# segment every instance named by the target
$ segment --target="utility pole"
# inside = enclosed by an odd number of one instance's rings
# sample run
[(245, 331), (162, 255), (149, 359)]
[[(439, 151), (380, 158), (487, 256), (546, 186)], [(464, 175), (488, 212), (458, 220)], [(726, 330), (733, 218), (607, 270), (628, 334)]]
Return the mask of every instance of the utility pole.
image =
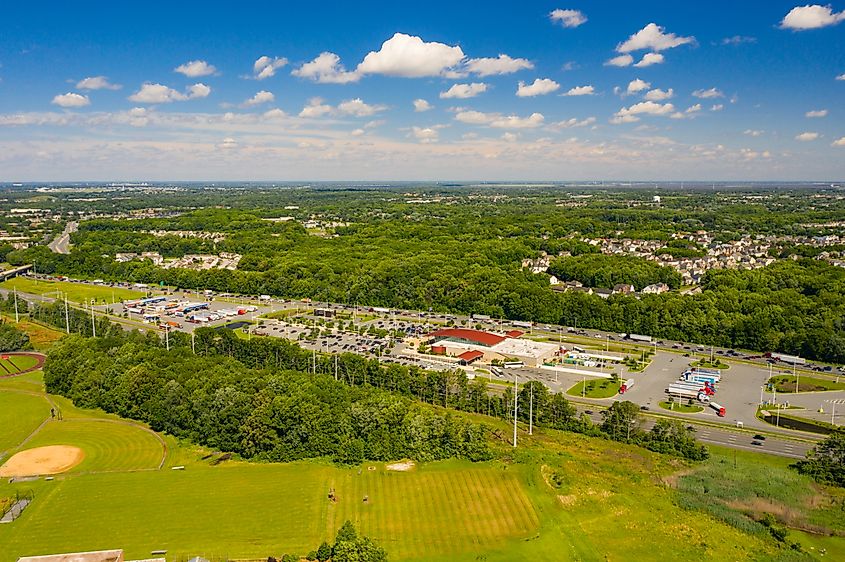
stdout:
[(19, 315), (18, 308), (17, 291), (15, 287), (14, 293), (14, 297), (15, 317), (15, 322), (19, 324)]
[(67, 294), (65, 294), (64, 303), (65, 307), (66, 325), (66, 331), (69, 335), (70, 332), (69, 325), (69, 311), (68, 307)]
[(336, 382), (338, 379), (338, 358), (337, 354), (335, 354), (334, 359), (334, 376)]
[(195, 348), (195, 334), (193, 330), (191, 332), (191, 340), (192, 352), (195, 356), (196, 355)]
[(92, 331), (92, 335), (95, 339), (96, 337), (96, 328), (94, 311), (93, 304), (94, 300), (92, 299), (91, 305), (91, 309)]
[(514, 374), (514, 416), (513, 439), (513, 447), (516, 448), (517, 444), (517, 425), (518, 403), (518, 375), (515, 369)]
[(797, 395), (799, 388), (799, 376), (800, 376), (797, 372), (796, 363), (793, 362), (793, 374), (795, 378), (795, 392)]
[(171, 350), (170, 349), (169, 344), (169, 334), (170, 328), (168, 325), (165, 330), (165, 334), (166, 346), (167, 351)]

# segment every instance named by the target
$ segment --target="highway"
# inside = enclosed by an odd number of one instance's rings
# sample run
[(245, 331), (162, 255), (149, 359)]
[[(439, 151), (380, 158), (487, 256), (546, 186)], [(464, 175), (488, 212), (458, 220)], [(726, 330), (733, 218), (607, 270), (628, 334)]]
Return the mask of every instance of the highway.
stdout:
[(72, 222), (67, 223), (64, 231), (48, 244), (49, 249), (54, 253), (63, 254), (70, 254), (70, 235), (78, 229), (78, 222)]

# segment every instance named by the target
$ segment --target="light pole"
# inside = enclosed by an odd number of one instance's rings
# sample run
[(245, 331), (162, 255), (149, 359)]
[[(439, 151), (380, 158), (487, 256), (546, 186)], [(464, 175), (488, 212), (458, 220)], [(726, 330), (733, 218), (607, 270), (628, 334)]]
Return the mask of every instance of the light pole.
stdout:
[(91, 311), (92, 331), (92, 335), (95, 339), (96, 337), (96, 328), (94, 310), (94, 299), (92, 299), (91, 304)]
[(517, 425), (518, 403), (518, 375), (515, 369), (514, 371), (514, 416), (513, 439), (513, 447), (516, 448), (517, 444)]

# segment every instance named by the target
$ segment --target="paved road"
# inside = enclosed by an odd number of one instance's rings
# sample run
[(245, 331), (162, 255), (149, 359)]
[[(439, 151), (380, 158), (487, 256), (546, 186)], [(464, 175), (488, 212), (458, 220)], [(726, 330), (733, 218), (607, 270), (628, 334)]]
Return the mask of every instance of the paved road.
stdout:
[(62, 254), (70, 254), (70, 235), (78, 229), (78, 222), (69, 222), (66, 226), (64, 231), (48, 244), (48, 246), (52, 252)]

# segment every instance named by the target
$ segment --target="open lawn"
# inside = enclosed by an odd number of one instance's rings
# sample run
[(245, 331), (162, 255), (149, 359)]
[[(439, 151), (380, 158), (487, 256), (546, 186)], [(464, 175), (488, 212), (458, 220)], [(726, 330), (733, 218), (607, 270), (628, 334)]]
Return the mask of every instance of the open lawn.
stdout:
[[(0, 456), (15, 448), (50, 415), (50, 405), (44, 396), (20, 392), (13, 392), (8, 391), (0, 391)], [(2, 459), (8, 458), (8, 453)], [(0, 460), (0, 465), (4, 461)]]
[[(520, 431), (520, 446), (515, 452), (507, 443), (493, 442), (500, 460), (476, 464), (455, 460), (421, 464), (407, 472), (388, 471), (382, 463), (365, 463), (359, 467), (340, 467), (318, 461), (264, 464), (228, 460), (213, 466), (204, 449), (167, 437), (168, 459), (163, 470), (156, 470), (163, 451), (157, 438), (133, 422), (115, 423), (113, 416), (74, 407), (66, 399), (55, 397), (65, 421), (49, 421), (25, 448), (59, 444), (81, 447), (86, 455), (81, 464), (52, 481), (0, 482), (0, 498), (31, 490), (35, 501), (14, 524), (0, 526), (0, 562), (22, 555), (121, 547), (130, 558), (144, 558), (153, 550), (167, 549), (168, 560), (181, 561), (191, 556), (264, 558), (289, 553), (303, 555), (329, 539), (347, 518), (389, 552), (390, 560), (509, 562), (515, 560), (665, 560), (667, 553), (680, 560), (775, 560), (778, 551), (770, 537), (755, 530), (747, 535), (702, 505), (678, 503), (726, 479), (724, 490), (711, 494), (715, 503), (746, 498), (745, 491), (762, 490), (775, 501), (803, 512), (803, 523), (828, 528), (839, 517), (829, 497), (814, 493), (807, 480), (786, 468), (788, 460), (739, 452), (740, 471), (729, 479), (728, 452), (698, 466), (631, 446), (569, 433), (537, 429), (532, 437)], [(507, 435), (508, 423), (473, 415)], [(840, 547), (841, 539), (830, 539), (830, 552)], [(178, 463), (184, 470), (169, 469)]]
[(142, 297), (146, 294), (140, 291), (121, 288), (114, 288), (106, 286), (58, 281), (45, 281), (22, 277), (16, 277), (0, 284), (0, 287), (11, 290), (16, 288), (20, 292), (54, 297), (66, 295), (68, 300), (76, 303), (89, 302), (94, 298), (98, 303), (136, 299)]
[(568, 390), (567, 394), (574, 396), (581, 396), (589, 398), (609, 398), (618, 394), (621, 382), (614, 383), (607, 379), (596, 379), (592, 380), (579, 382)]
[(682, 413), (695, 413), (703, 411), (705, 409), (703, 407), (695, 404), (691, 405), (676, 402), (660, 401), (659, 404), (661, 408), (672, 411)]
[[(26, 319), (21, 319), (15, 326), (29, 335), (31, 344), (35, 350), (43, 352), (51, 347), (53, 343), (65, 335), (65, 333), (54, 328)], [(14, 315), (3, 314), (4, 321), (10, 322), (14, 322)]]
[(815, 392), (837, 390), (845, 390), (845, 380), (840, 380), (808, 376), (804, 375), (798, 377), (791, 375), (779, 375), (769, 379), (769, 384), (773, 384), (778, 392), (796, 392), (796, 378), (798, 386), (798, 392)]
[(39, 361), (38, 357), (27, 355), (1, 354), (0, 357), (0, 376), (7, 375), (13, 375), (32, 368), (36, 366)]

